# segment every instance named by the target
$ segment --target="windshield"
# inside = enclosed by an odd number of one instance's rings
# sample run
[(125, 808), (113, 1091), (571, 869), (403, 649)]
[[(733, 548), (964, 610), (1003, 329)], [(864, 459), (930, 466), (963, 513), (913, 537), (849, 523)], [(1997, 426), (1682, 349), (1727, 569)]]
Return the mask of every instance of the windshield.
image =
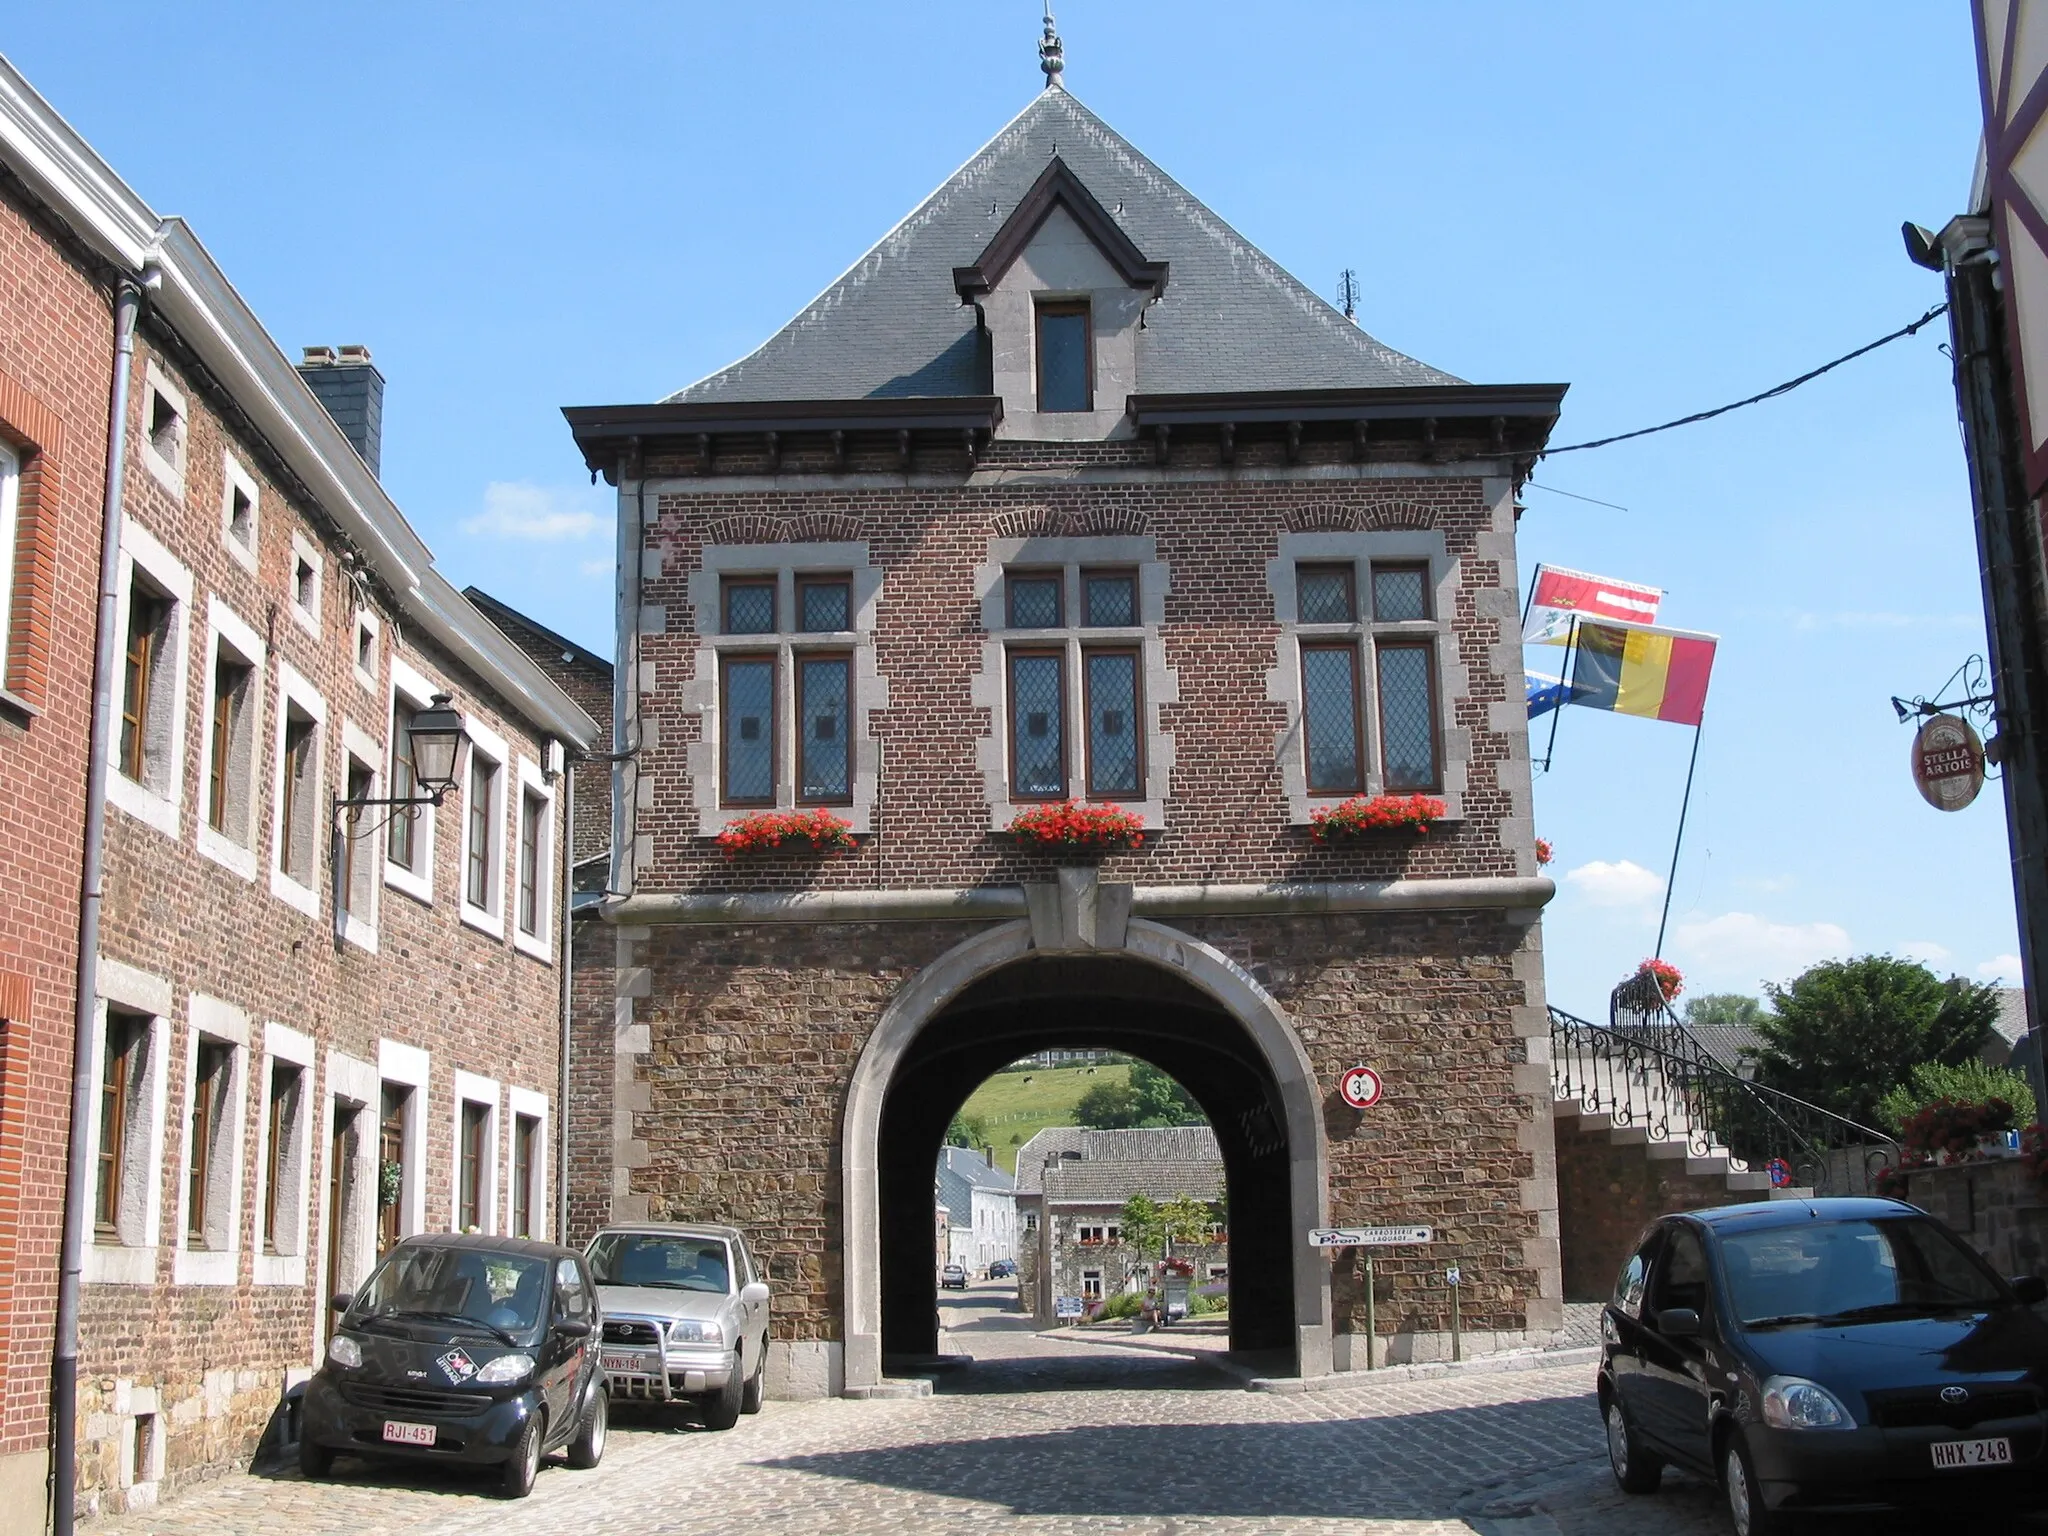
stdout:
[(1824, 1222), (1725, 1235), (1720, 1242), (1733, 1310), (1742, 1324), (1750, 1326), (1986, 1309), (2006, 1300), (1994, 1277), (1947, 1230), (1930, 1221), (1909, 1218)]
[(549, 1262), (537, 1257), (458, 1248), (401, 1246), (386, 1257), (355, 1297), (351, 1310), (360, 1318), (417, 1316), (427, 1320), (470, 1322), (487, 1332), (517, 1332), (531, 1329), (538, 1322)]
[(664, 1288), (722, 1294), (729, 1293), (731, 1268), (726, 1242), (716, 1238), (654, 1234), (611, 1233), (598, 1236), (587, 1253), (595, 1282), (609, 1285)]

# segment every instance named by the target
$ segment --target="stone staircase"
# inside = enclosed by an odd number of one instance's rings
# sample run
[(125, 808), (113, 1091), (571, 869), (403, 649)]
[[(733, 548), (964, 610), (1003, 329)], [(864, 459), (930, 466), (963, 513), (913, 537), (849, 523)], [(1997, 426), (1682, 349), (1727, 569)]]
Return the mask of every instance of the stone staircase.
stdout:
[[(1667, 1171), (1697, 1180), (1717, 1181), (1731, 1201), (1762, 1198), (1806, 1198), (1814, 1194), (1811, 1188), (1773, 1188), (1768, 1170), (1749, 1168), (1708, 1130), (1695, 1131), (1689, 1104), (1656, 1067), (1601, 1060), (1581, 1065), (1574, 1081), (1567, 1082), (1562, 1071), (1553, 1070), (1553, 1117), (1556, 1136), (1603, 1137), (1610, 1146), (1643, 1148), (1643, 1156), (1651, 1162), (1684, 1165)], [(1689, 1207), (1728, 1201), (1693, 1200)]]

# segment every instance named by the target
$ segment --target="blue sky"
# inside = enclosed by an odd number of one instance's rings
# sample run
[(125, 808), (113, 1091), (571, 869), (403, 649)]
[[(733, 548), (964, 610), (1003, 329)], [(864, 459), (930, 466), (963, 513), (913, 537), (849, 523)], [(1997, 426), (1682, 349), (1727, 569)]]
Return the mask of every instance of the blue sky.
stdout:
[[(388, 376), (384, 477), (458, 582), (474, 581), (589, 644), (608, 649), (608, 499), (587, 485), (558, 407), (655, 398), (752, 349), (994, 133), (1037, 90), (1035, 0), (901, 4), (188, 6), (166, 27), (161, 5), (74, 3), (16, 9), (0, 44), (155, 207), (187, 216), (284, 346), (365, 341)], [(1967, 12), (1918, 2), (1443, 4), (1068, 0), (1058, 8), (1073, 91), (1249, 237), (1325, 295), (1347, 265), (1361, 274), (1361, 322), (1386, 342), (1476, 382), (1570, 381), (1559, 444), (1628, 429), (1754, 392), (1903, 324), (1940, 298), (1939, 280), (1904, 260), (1899, 220), (1938, 225), (1963, 206), (1977, 127)], [(1965, 813), (1935, 813), (1915, 795), (1888, 696), (1930, 691), (1985, 641), (1953, 395), (1940, 324), (1784, 399), (1704, 426), (1546, 463), (1536, 479), (1628, 511), (1529, 490), (1523, 555), (1668, 587), (1666, 621), (1723, 635), (1667, 950), (1698, 987), (1751, 990), (1826, 955), (1889, 949), (1973, 976), (2018, 978), (2002, 807), (1994, 789)], [(1651, 945), (1690, 739), (1684, 728), (1569, 710), (1536, 802), (1562, 889), (1545, 927), (1552, 1001), (1586, 1014)]]

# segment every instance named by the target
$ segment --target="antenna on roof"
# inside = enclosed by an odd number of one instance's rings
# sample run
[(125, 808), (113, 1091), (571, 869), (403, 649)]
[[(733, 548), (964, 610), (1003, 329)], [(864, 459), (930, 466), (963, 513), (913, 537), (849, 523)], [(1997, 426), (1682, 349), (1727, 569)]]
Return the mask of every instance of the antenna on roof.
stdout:
[(1039, 47), (1040, 66), (1046, 78), (1046, 89), (1062, 86), (1061, 75), (1064, 69), (1063, 44), (1057, 32), (1050, 1), (1045, 0), (1043, 34)]
[(1359, 294), (1356, 270), (1347, 268), (1340, 273), (1340, 301), (1343, 312), (1347, 319), (1356, 322), (1356, 307)]

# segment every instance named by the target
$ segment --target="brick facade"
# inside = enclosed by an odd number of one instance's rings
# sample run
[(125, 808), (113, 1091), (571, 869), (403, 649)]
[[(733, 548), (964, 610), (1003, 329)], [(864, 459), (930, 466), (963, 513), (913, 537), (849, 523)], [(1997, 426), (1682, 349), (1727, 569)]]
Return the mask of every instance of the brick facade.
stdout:
[(58, 238), (56, 229), (10, 191), (0, 197), (0, 435), (19, 459), (18, 516), (6, 658), (6, 699), (0, 699), (0, 1036), (0, 1465), (0, 1506), (41, 1530), (69, 1103), (94, 609), (114, 319), (103, 273)]

